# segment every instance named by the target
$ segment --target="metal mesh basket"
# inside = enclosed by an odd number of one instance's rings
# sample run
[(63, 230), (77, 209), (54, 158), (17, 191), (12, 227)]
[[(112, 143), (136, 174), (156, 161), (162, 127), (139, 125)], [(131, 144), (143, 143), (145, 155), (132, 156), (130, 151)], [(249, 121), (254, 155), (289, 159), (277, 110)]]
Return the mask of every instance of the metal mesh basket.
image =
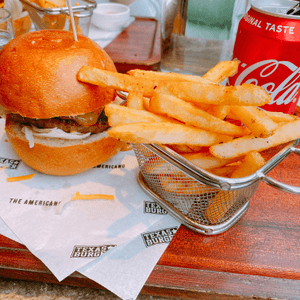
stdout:
[(144, 191), (184, 225), (198, 232), (209, 235), (223, 232), (229, 228), (240, 219), (247, 210), (251, 199), (258, 187), (261, 179), (273, 186), (289, 192), (300, 193), (296, 188), (287, 190), (283, 188), (281, 184), (265, 175), (290, 153), (293, 152), (300, 154), (299, 150), (293, 147), (297, 142), (291, 142), (278, 152), (270, 159), (266, 165), (253, 175), (240, 179), (233, 179), (216, 176), (197, 167), (191, 164), (182, 157), (167, 147), (155, 145), (135, 144), (133, 146), (138, 162), (140, 169), (139, 183)]
[[(46, 8), (42, 8), (33, 2), (29, 0), (21, 0), (24, 7), (28, 12), (36, 30), (46, 29), (67, 30), (72, 31), (71, 23), (70, 19), (70, 15), (68, 7)], [(76, 27), (77, 32), (83, 34), (87, 36), (89, 32), (89, 29), (93, 12), (97, 5), (97, 2), (94, 0), (71, 0), (72, 4), (72, 9), (74, 13), (74, 19)]]

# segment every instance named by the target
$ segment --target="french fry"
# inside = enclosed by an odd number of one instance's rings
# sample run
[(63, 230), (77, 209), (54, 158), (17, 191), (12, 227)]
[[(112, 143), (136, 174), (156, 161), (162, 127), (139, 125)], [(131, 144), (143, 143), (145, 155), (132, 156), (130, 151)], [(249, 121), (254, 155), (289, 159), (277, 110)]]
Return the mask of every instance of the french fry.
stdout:
[(234, 178), (240, 178), (248, 176), (255, 173), (257, 171), (263, 166), (264, 166), (266, 162), (259, 152), (255, 151), (254, 151), (247, 153), (243, 159), (240, 165), (233, 173), (231, 177)]
[(195, 183), (183, 173), (178, 173), (174, 172), (168, 176), (164, 174), (160, 174), (158, 175), (160, 183), (163, 189), (171, 193), (174, 193), (184, 195), (195, 195), (199, 196), (199, 195), (203, 189), (204, 190), (207, 194), (211, 189), (206, 186), (203, 186), (203, 188), (199, 188), (199, 186), (195, 185)]
[(232, 136), (242, 136), (247, 135), (251, 132), (246, 128), (229, 123), (219, 119), (196, 107), (174, 96), (170, 95), (165, 95), (157, 93), (150, 99), (150, 104), (149, 111), (161, 114), (165, 114), (171, 117), (181, 121), (188, 125), (190, 125), (215, 132)]
[(201, 146), (188, 145), (180, 144), (175, 145), (173, 144), (168, 144), (170, 145), (165, 145), (167, 146), (174, 151), (180, 154), (185, 153), (192, 153), (199, 152), (204, 148)]
[(155, 122), (160, 122), (165, 121), (165, 118), (159, 116), (147, 111), (141, 110), (143, 111), (132, 108), (126, 107), (111, 103), (112, 104), (107, 104), (105, 107), (105, 114), (108, 118), (108, 122), (110, 126), (113, 126), (133, 123), (148, 122), (152, 123)]
[(125, 152), (128, 151), (132, 150), (133, 149), (131, 144), (129, 143), (124, 143), (124, 144), (120, 150), (121, 151)]
[(266, 114), (275, 122), (279, 123), (284, 122), (288, 122), (296, 120), (298, 117), (294, 115), (286, 114), (281, 112), (277, 112), (269, 111), (264, 110), (265, 114)]
[[(281, 112), (276, 112), (263, 110), (265, 114), (267, 114), (269, 118), (273, 120), (273, 121), (277, 123), (288, 122), (294, 121), (298, 119), (299, 117), (295, 115), (286, 114)], [(230, 111), (226, 117), (234, 120), (238, 120), (238, 118), (231, 112)]]
[(274, 122), (264, 111), (254, 106), (231, 106), (230, 111), (234, 114), (235, 118), (242, 122), (256, 137), (266, 137), (272, 135), (278, 126), (278, 123)]
[[(228, 119), (233, 120), (239, 121), (237, 117), (230, 111), (229, 111), (226, 117), (227, 121)], [(230, 105), (229, 107), (231, 107)]]
[(207, 208), (205, 211), (205, 216), (208, 221), (212, 224), (216, 224), (220, 222), (221, 222), (225, 215), (228, 211), (234, 204), (237, 200), (235, 191), (221, 191), (212, 199), (211, 199)]
[(49, 3), (53, 5), (55, 7), (65, 7), (66, 5), (66, 1), (64, 0), (39, 0), (45, 3)]
[(257, 151), (259, 152), (269, 148), (283, 144), (296, 139), (300, 138), (300, 120), (296, 120), (291, 122), (279, 124), (278, 128), (275, 130), (274, 134), (266, 138), (257, 138), (253, 135), (238, 138), (228, 142), (222, 144), (214, 145), (210, 147), (210, 152), (215, 156), (221, 158), (227, 159), (236, 157), (244, 155), (252, 151)]
[(182, 123), (172, 118), (160, 115), (154, 114), (148, 111), (144, 110), (138, 110), (133, 108), (122, 106), (112, 103), (105, 105), (105, 113), (108, 118), (108, 121), (111, 127), (112, 126), (132, 123), (149, 122), (169, 122), (173, 123), (182, 124)]
[(197, 103), (193, 102), (188, 102), (191, 103), (198, 108), (203, 110), (206, 111), (210, 109), (212, 105), (210, 104), (198, 102)]
[(154, 81), (160, 79), (158, 80), (169, 81), (187, 81), (205, 83), (214, 83), (213, 81), (199, 77), (201, 76), (183, 74), (171, 72), (165, 72), (147, 71), (138, 69), (128, 70), (127, 74), (137, 77), (141, 77), (149, 79)]
[[(221, 221), (230, 208), (233, 206), (236, 201), (236, 193), (229, 191), (220, 191), (217, 196), (212, 199), (209, 204), (205, 212), (205, 216), (210, 223), (215, 224)], [(254, 173), (260, 169), (265, 163), (264, 159), (259, 152), (253, 151), (246, 154), (239, 165), (233, 166), (231, 167), (237, 167), (234, 171), (231, 176), (231, 178), (240, 178), (248, 176)]]
[(202, 169), (212, 169), (224, 166), (233, 162), (237, 161), (239, 158), (229, 159), (221, 159), (214, 156), (210, 153), (202, 152), (199, 153), (181, 154), (185, 159)]
[(155, 123), (137, 123), (121, 125), (116, 126), (107, 131), (108, 136), (132, 143), (145, 143), (168, 144), (187, 144), (199, 146), (210, 146), (231, 139), (231, 137), (222, 135), (193, 127), (185, 125), (168, 122), (159, 122)]
[(155, 91), (165, 94), (173, 95), (184, 100), (197, 103), (200, 102), (218, 105), (252, 105), (261, 106), (270, 102), (272, 97), (261, 87), (249, 84), (244, 84), (240, 86), (226, 86), (211, 84), (205, 84), (183, 81), (155, 81), (132, 76), (115, 72), (106, 71), (87, 66), (83, 66), (78, 73), (78, 80), (84, 82), (105, 87), (109, 87), (128, 92), (138, 89), (138, 88), (142, 90), (145, 97), (152, 97)]
[(169, 82), (162, 85), (156, 86), (158, 87), (154, 90), (160, 93), (173, 95), (177, 97), (190, 102), (199, 103), (204, 103), (218, 105), (228, 105), (261, 106), (270, 102), (271, 98), (263, 88), (249, 84), (245, 84), (238, 86), (227, 86), (206, 84), (202, 84), (187, 82)]
[[(209, 204), (205, 212), (206, 219), (212, 224), (215, 224), (222, 221), (225, 215), (234, 204), (238, 200), (236, 196), (236, 192), (226, 191), (220, 191), (214, 198), (210, 200)], [(231, 170), (227, 169), (230, 171), (228, 172), (233, 171), (230, 177), (233, 178), (239, 178), (248, 176), (254, 173), (262, 167), (265, 163), (264, 158), (258, 152), (254, 151), (246, 154), (242, 160), (240, 164), (233, 165), (227, 167), (231, 167)]]
[(239, 63), (236, 59), (232, 61), (222, 61), (220, 62), (212, 68), (205, 74), (204, 73), (203, 78), (209, 80), (213, 82), (219, 83), (226, 79), (227, 78), (233, 75), (237, 72)]
[(150, 99), (151, 98), (143, 97), (143, 108), (148, 111), (149, 111)]
[(155, 81), (132, 76), (125, 74), (114, 72), (107, 71), (98, 69), (93, 67), (83, 66), (80, 70), (78, 74), (78, 80), (84, 82), (105, 87), (112, 87), (119, 90), (126, 92), (133, 92), (137, 90), (141, 90), (146, 97), (151, 97), (157, 85)]
[(144, 101), (143, 92), (141, 91), (133, 91), (128, 93), (127, 102), (127, 107), (133, 108), (139, 110), (143, 110), (144, 108)]
[(188, 144), (187, 146), (195, 153), (195, 152), (208, 151), (208, 148), (203, 147), (199, 146), (191, 145)]
[(45, 8), (46, 7), (45, 3), (46, 4), (45, 0), (37, 0), (37, 4), (42, 8)]
[(208, 171), (213, 174), (217, 176), (229, 178), (231, 178), (231, 177), (233, 173), (239, 166), (239, 162), (235, 164), (232, 164), (220, 167), (207, 170)]
[(57, 29), (61, 30), (64, 29), (66, 20), (66, 16), (64, 15), (43, 15), (43, 21), (42, 21), (45, 25), (46, 28), (51, 29)]
[(224, 120), (230, 111), (230, 106), (228, 105), (210, 105), (210, 107), (205, 111), (208, 113), (222, 120)]
[(152, 164), (145, 164), (144, 167), (144, 172), (148, 173), (146, 174), (158, 175), (167, 176), (171, 176), (174, 174), (174, 170), (172, 169), (168, 170), (168, 169), (166, 166), (166, 162), (156, 156), (152, 157), (147, 159), (149, 159), (153, 162), (156, 162)]
[(18, 18), (13, 19), (13, 24), (15, 35), (16, 37), (28, 32), (29, 32), (32, 26), (32, 21), (28, 13), (24, 13), (26, 14), (22, 15)]

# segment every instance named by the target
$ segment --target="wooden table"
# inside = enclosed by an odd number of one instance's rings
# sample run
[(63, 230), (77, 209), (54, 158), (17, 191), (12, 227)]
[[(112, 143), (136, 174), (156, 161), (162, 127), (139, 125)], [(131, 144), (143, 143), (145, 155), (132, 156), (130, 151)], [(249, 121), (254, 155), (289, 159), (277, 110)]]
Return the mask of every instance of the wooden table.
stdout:
[[(285, 299), (300, 299), (300, 196), (282, 192), (262, 183), (251, 200), (249, 209), (239, 222), (226, 232), (215, 236), (205, 236), (181, 226), (176, 235), (152, 272), (141, 292), (146, 295), (173, 297), (185, 299), (254, 299), (268, 299), (272, 298)], [(31, 254), (25, 246), (0, 235), (0, 277), (14, 279), (28, 280), (103, 289), (100, 285), (76, 272), (59, 283), (54, 276), (41, 261)], [(300, 182), (300, 159), (297, 155), (292, 154), (273, 170), (268, 175), (283, 182), (297, 186)]]
[(118, 72), (125, 73), (131, 69), (137, 68), (145, 70), (158, 70), (161, 56), (160, 49), (160, 37), (159, 24), (155, 19), (149, 18), (136, 18), (134, 22), (123, 31), (118, 37), (105, 47), (106, 52), (108, 53), (115, 63)]

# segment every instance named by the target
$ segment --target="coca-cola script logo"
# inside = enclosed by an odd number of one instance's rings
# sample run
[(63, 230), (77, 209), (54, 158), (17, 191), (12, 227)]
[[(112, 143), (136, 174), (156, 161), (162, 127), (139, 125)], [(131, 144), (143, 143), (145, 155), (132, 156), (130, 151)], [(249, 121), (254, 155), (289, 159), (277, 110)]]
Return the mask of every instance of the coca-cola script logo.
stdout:
[(286, 61), (269, 60), (265, 60), (256, 63), (248, 67), (245, 63), (240, 63), (240, 68), (239, 73), (232, 78), (235, 86), (244, 83), (248, 83), (258, 85), (264, 88), (271, 96), (272, 102), (268, 105), (273, 105), (280, 106), (284, 105), (287, 109), (281, 109), (281, 111), (292, 113), (291, 110), (295, 108), (299, 100), (300, 76), (300, 68), (290, 62)]

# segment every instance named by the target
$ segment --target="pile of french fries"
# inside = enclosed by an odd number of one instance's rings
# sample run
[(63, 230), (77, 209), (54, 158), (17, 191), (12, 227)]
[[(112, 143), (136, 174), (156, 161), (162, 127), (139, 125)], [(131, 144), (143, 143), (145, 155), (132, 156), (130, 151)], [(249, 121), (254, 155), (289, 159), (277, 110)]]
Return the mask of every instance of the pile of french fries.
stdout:
[(39, 7), (44, 8), (50, 9), (53, 8), (57, 8), (66, 7), (66, 0), (29, 0), (32, 2), (39, 6)]
[(106, 104), (105, 111), (111, 128), (108, 132), (109, 136), (131, 143), (150, 143), (166, 145), (197, 166), (218, 176), (233, 178), (240, 178), (253, 174), (267, 162), (262, 153), (266, 149), (300, 138), (300, 120), (297, 116), (276, 112), (269, 112), (258, 108), (272, 101), (270, 95), (261, 87), (250, 84), (245, 84), (238, 86), (224, 86), (219, 83), (236, 73), (238, 66), (238, 61), (224, 61), (217, 64), (202, 77), (198, 76), (173, 73), (163, 73), (152, 71), (132, 70), (125, 74), (116, 73), (85, 66), (77, 73), (80, 81), (101, 86), (114, 88), (128, 93), (127, 106), (119, 106), (115, 104)]

